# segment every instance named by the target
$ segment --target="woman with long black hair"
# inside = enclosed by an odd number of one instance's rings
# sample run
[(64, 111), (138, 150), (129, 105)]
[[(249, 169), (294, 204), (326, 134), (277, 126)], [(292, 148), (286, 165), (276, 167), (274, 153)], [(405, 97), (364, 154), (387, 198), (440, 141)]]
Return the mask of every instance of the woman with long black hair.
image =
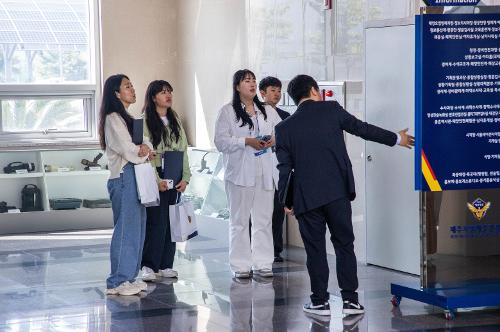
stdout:
[(177, 198), (186, 188), (191, 176), (187, 153), (187, 138), (178, 115), (172, 108), (172, 98), (173, 88), (166, 80), (157, 80), (150, 83), (147, 89), (143, 111), (145, 118), (144, 134), (151, 140), (157, 156), (152, 160), (152, 164), (156, 167), (159, 177), (163, 177), (163, 167), (168, 169), (169, 165), (162, 165), (162, 154), (168, 151), (183, 151), (183, 163), (182, 178), (179, 183), (174, 184), (175, 188), (160, 193), (160, 206), (147, 208), (146, 236), (142, 260), (142, 279), (146, 281), (154, 280), (158, 276), (173, 278), (178, 276), (177, 271), (173, 270), (173, 265), (176, 247), (176, 243), (171, 241), (169, 213), (169, 205), (175, 204)]
[(101, 148), (106, 152), (110, 174), (107, 186), (112, 205), (114, 228), (110, 249), (111, 272), (107, 280), (106, 295), (135, 295), (148, 286), (142, 281), (136, 279), (140, 266), (146, 226), (146, 209), (139, 201), (134, 168), (134, 164), (144, 163), (147, 159), (153, 157), (152, 144), (145, 138), (143, 144), (137, 145), (132, 142), (133, 130), (133, 118), (128, 112), (128, 107), (136, 101), (135, 89), (127, 76), (122, 74), (118, 74), (109, 77), (104, 84), (100, 115), (99, 131)]
[[(233, 77), (233, 95), (232, 102), (223, 106), (219, 112), (216, 122), (214, 140), (216, 147), (223, 155), (225, 188), (230, 211), (230, 246), (229, 259), (232, 272), (236, 278), (249, 278), (252, 272), (263, 277), (272, 277), (273, 249), (272, 226), (271, 228), (275, 184), (277, 180), (276, 160), (270, 149), (274, 144), (274, 128), (281, 120), (273, 108), (260, 102), (257, 96), (257, 85), (255, 75), (248, 69), (237, 71)], [(251, 230), (251, 243), (249, 235), (249, 222), (250, 216), (252, 225)]]

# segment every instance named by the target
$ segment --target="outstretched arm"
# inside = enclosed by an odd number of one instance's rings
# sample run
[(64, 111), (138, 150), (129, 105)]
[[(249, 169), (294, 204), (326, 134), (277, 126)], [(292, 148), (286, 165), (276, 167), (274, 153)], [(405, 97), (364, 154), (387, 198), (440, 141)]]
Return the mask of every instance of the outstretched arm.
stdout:
[(414, 137), (407, 133), (408, 128), (405, 129), (398, 132), (398, 134), (360, 120), (346, 111), (337, 103), (338, 109), (335, 111), (339, 112), (340, 122), (341, 128), (349, 133), (360, 137), (366, 140), (372, 141), (386, 145), (393, 146), (397, 144), (404, 147), (411, 148), (414, 144)]

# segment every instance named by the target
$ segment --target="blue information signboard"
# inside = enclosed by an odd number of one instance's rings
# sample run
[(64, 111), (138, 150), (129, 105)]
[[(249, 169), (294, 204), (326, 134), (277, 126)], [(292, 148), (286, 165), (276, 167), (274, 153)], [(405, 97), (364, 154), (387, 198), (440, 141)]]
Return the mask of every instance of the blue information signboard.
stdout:
[(416, 189), (426, 191), (484, 188), (500, 188), (500, 14), (441, 14), (439, 15), (424, 15), (416, 17), (416, 159)]

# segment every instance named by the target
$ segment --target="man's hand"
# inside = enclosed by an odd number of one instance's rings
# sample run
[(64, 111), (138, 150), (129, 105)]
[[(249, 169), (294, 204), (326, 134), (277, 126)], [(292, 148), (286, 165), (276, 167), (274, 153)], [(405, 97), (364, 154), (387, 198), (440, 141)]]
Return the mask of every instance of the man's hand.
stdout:
[(142, 144), (140, 145), (139, 146), (140, 150), (139, 148), (138, 156), (142, 158), (143, 157), (148, 156), (151, 150), (150, 149), (146, 144)]
[(183, 180), (181, 180), (175, 187), (177, 191), (183, 193), (185, 190), (187, 186), (187, 182)]
[(161, 180), (158, 185), (159, 190), (160, 192), (164, 192), (168, 190), (168, 185), (166, 181), (165, 180)]
[(408, 128), (405, 129), (398, 132), (401, 138), (399, 145), (405, 147), (409, 149), (414, 146), (415, 141), (414, 136), (407, 134)]
[(246, 139), (245, 137), (245, 145), (249, 145), (250, 146), (256, 150), (262, 150), (263, 148), (263, 142), (265, 145), (265, 142), (256, 138), (247, 137)]
[(293, 216), (294, 214), (293, 208), (291, 209), (290, 209), (286, 207), (284, 207), (284, 210), (287, 215), (289, 215)]

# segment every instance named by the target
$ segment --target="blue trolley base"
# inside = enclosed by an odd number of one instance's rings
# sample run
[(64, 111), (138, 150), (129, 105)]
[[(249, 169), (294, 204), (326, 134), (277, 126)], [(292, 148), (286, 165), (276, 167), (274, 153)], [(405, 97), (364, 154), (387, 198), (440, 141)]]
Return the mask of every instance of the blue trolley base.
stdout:
[(391, 293), (393, 297), (391, 301), (394, 306), (399, 306), (401, 299), (406, 298), (418, 301), (424, 303), (440, 307), (445, 309), (445, 319), (454, 319), (454, 314), (456, 309), (461, 308), (500, 306), (500, 283), (493, 283), (470, 283), (437, 288), (422, 288), (418, 285), (400, 285), (391, 283)]

